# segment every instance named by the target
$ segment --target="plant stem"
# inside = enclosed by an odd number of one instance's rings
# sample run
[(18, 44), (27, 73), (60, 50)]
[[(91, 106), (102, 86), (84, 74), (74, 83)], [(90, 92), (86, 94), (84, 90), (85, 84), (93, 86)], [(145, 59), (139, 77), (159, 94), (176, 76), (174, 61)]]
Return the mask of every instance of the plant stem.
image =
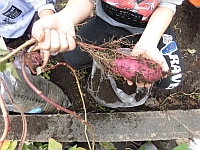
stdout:
[[(4, 141), (5, 140), (7, 135), (9, 131), (10, 125), (10, 123), (7, 111), (6, 112), (6, 107), (2, 96), (0, 93), (0, 106), (3, 114), (5, 125), (3, 134), (1, 138), (0, 139), (0, 150), (2, 146)], [(2, 81), (1, 77), (0, 78)]]
[(21, 150), (25, 141), (26, 136), (27, 132), (27, 124), (26, 117), (24, 113), (20, 107), (16, 104), (14, 102), (12, 99), (12, 98), (6, 85), (2, 78), (0, 78), (0, 80), (4, 87), (6, 93), (12, 105), (14, 105), (19, 111), (21, 115), (22, 119), (23, 127), (21, 139), (20, 141), (18, 150)]
[(25, 42), (25, 43), (21, 45), (17, 48), (4, 57), (0, 58), (0, 63), (1, 63), (6, 60), (8, 59), (17, 53), (21, 50), (28, 46), (37, 42), (35, 39), (31, 39)]

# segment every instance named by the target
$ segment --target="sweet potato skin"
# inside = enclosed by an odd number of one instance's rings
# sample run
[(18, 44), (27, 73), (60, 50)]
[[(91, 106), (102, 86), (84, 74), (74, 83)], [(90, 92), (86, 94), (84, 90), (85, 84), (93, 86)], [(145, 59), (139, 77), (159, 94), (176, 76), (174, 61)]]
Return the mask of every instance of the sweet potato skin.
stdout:
[(162, 77), (162, 69), (159, 64), (158, 65), (155, 61), (146, 59), (141, 57), (140, 58), (132, 57), (127, 57), (129, 56), (121, 58), (116, 58), (116, 59), (113, 63), (113, 65), (112, 70), (116, 73), (125, 78), (131, 81), (134, 81), (140, 83), (140, 82), (147, 83), (152, 83), (157, 81), (161, 79)]

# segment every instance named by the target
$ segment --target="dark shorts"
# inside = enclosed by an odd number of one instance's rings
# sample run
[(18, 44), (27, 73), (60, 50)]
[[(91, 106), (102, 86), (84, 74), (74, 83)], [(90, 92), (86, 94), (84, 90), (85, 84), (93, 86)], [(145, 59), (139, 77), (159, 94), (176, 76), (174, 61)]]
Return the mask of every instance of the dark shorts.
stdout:
[[(182, 76), (183, 68), (182, 62), (179, 49), (178, 48), (175, 41), (175, 37), (172, 28), (169, 26), (163, 35), (158, 45), (159, 50), (162, 52), (169, 66), (169, 67), (173, 73), (173, 75), (171, 75), (166, 78), (159, 81), (154, 84), (155, 85), (160, 88), (171, 89), (178, 86), (182, 81)], [(100, 45), (106, 42), (110, 42), (110, 39), (116, 40), (120, 38), (128, 35), (132, 35), (130, 32), (120, 27), (116, 27), (109, 24), (97, 16), (93, 18), (86, 24), (77, 31), (77, 35), (81, 37), (82, 41), (88, 43), (98, 45)], [(63, 55), (66, 62), (71, 66), (76, 69), (79, 69), (89, 65), (92, 63), (92, 59), (88, 53), (83, 51), (77, 46), (75, 50), (71, 51), (64, 52)], [(136, 35), (128, 38), (128, 40), (133, 41), (131, 42), (136, 43), (139, 39), (141, 35)]]

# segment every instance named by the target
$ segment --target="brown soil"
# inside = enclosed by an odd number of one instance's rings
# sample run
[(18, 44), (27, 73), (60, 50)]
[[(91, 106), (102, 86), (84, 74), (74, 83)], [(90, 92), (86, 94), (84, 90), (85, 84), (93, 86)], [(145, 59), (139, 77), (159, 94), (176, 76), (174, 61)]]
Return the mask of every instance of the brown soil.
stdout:
[[(86, 68), (82, 70), (77, 70), (80, 74), (79, 76), (84, 78), (79, 80), (84, 95), (84, 99), (86, 106), (88, 112), (108, 112), (112, 110), (116, 112), (121, 111), (147, 111), (158, 110), (191, 109), (195, 109), (199, 108), (200, 87), (199, 72), (199, 61), (200, 53), (198, 53), (199, 49), (200, 33), (200, 20), (196, 19), (200, 17), (200, 9), (196, 8), (186, 1), (182, 5), (177, 7), (177, 11), (175, 15), (171, 24), (174, 30), (181, 53), (183, 58), (184, 66), (184, 81), (181, 86), (172, 90), (163, 90), (153, 87), (152, 91), (149, 96), (154, 99), (149, 99), (155, 101), (157, 105), (152, 105), (146, 104), (140, 106), (128, 108), (110, 108), (99, 105), (86, 90), (85, 87), (91, 68)], [(71, 109), (77, 112), (82, 112), (82, 104), (76, 81), (72, 73), (68, 68), (64, 66), (60, 66), (51, 71), (50, 78), (51, 76), (51, 81), (60, 86), (70, 99), (73, 105), (70, 109)], [(105, 79), (104, 83), (101, 83), (101, 88), (102, 92), (99, 92), (99, 97), (107, 102), (120, 101), (111, 89), (109, 82)], [(121, 80), (118, 83), (119, 88), (125, 89), (125, 92), (129, 94), (135, 92), (134, 87), (131, 87)], [(63, 61), (61, 55), (57, 55), (56, 57), (52, 57), (52, 60)], [(197, 53), (193, 53), (188, 52), (188, 49), (195, 49)], [(95, 80), (94, 83), (99, 82), (99, 77), (96, 82)]]

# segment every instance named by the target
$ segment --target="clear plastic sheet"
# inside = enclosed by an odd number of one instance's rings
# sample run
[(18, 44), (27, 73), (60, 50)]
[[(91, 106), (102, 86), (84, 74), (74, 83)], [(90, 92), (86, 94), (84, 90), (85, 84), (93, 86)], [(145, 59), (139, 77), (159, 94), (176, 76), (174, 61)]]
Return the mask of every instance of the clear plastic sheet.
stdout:
[[(21, 70), (16, 68), (18, 74), (21, 80), (14, 78), (9, 71), (0, 72), (1, 77), (4, 81), (7, 87), (14, 102), (21, 108), (24, 113), (53, 113), (59, 111), (55, 107), (48, 103), (44, 100), (36, 93), (35, 93), (27, 83), (24, 78)], [(28, 73), (27, 74), (27, 75), (29, 79), (43, 94), (56, 103), (66, 108), (70, 106), (71, 106), (71, 104), (68, 98), (59, 87), (50, 81), (43, 78), (39, 76), (34, 76)], [(0, 83), (1, 90), (1, 94), (5, 102), (8, 111), (16, 112), (20, 111), (14, 107), (8, 98), (8, 97), (2, 84)]]
[[(138, 106), (144, 104), (148, 97), (150, 92), (151, 88), (141, 88), (137, 87), (134, 93), (130, 95), (126, 94), (123, 90), (117, 87), (116, 82), (108, 73), (103, 71), (102, 66), (101, 68), (100, 63), (97, 63), (94, 59), (93, 63), (91, 75), (88, 83), (87, 88), (88, 93), (90, 93), (95, 100), (103, 106), (114, 108), (123, 107), (133, 107)], [(105, 80), (109, 80), (111, 86), (110, 90), (113, 90), (117, 97), (116, 101), (114, 103), (113, 101), (111, 102), (106, 99), (103, 99), (98, 96), (100, 91), (101, 92), (102, 92), (100, 89), (102, 85), (100, 84)], [(95, 81), (92, 79), (99, 77), (99, 81), (98, 85), (97, 83), (94, 84), (93, 82), (97, 82), (96, 81), (96, 78)], [(140, 100), (136, 99), (137, 94), (143, 95), (142, 96)]]

